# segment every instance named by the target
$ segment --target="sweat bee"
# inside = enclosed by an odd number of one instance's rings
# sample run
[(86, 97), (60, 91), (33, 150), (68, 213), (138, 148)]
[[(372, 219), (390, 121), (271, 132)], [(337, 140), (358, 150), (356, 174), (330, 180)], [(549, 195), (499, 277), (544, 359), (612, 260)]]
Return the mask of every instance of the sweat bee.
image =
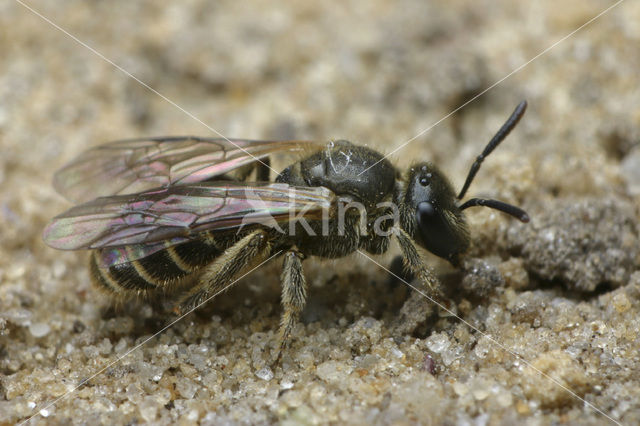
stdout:
[[(102, 145), (85, 152), (55, 175), (54, 186), (60, 194), (79, 204), (53, 219), (44, 232), (44, 241), (54, 248), (66, 250), (91, 249), (90, 272), (94, 284), (108, 293), (122, 298), (141, 297), (172, 291), (179, 293), (178, 309), (189, 309), (216, 294), (244, 272), (275, 255), (283, 257), (281, 302), (283, 306), (277, 349), (279, 354), (306, 302), (307, 287), (303, 271), (303, 260), (308, 257), (340, 258), (361, 250), (377, 255), (387, 252), (392, 238), (399, 243), (406, 267), (434, 293), (438, 294), (438, 281), (423, 261), (419, 248), (423, 248), (457, 266), (470, 244), (469, 230), (463, 211), (472, 206), (483, 206), (499, 210), (524, 222), (530, 219), (524, 210), (494, 199), (473, 198), (461, 202), (484, 159), (502, 142), (523, 116), (527, 105), (523, 100), (474, 162), (457, 197), (446, 176), (431, 162), (419, 162), (402, 174), (378, 151), (342, 140), (321, 144), (309, 141), (263, 141), (182, 137), (125, 140)], [(270, 182), (270, 155), (283, 152), (307, 152), (306, 157), (288, 166)]]

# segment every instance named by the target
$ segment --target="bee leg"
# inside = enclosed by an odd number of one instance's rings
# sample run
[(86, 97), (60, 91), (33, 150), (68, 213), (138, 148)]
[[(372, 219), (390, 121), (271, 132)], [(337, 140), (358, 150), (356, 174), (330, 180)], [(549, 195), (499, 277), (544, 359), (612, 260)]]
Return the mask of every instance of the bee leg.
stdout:
[(270, 158), (267, 157), (256, 163), (256, 180), (259, 182), (268, 182), (270, 177)]
[(296, 322), (306, 303), (307, 291), (306, 281), (304, 277), (302, 266), (303, 254), (294, 249), (285, 253), (281, 278), (282, 288), (281, 302), (283, 306), (283, 311), (279, 328), (276, 353), (274, 357), (274, 363), (279, 362), (282, 352), (286, 345), (289, 336)]
[(422, 258), (419, 253), (413, 240), (405, 231), (400, 228), (396, 228), (394, 232), (404, 256), (405, 267), (415, 274), (429, 289), (433, 293), (440, 293), (439, 281), (431, 271), (425, 266)]
[(425, 265), (412, 238), (402, 229), (398, 227), (394, 229), (394, 233), (398, 241), (404, 256), (405, 267), (413, 273), (429, 290), (429, 297), (433, 298), (436, 302), (448, 312), (455, 312), (455, 305), (443, 295), (440, 286), (440, 282), (430, 269)]
[(271, 247), (270, 243), (264, 230), (258, 230), (246, 236), (229, 248), (213, 263), (205, 269), (197, 285), (192, 288), (181, 300), (178, 310), (184, 312), (191, 308), (196, 307), (210, 296), (222, 291), (225, 287), (231, 284), (234, 277), (244, 270), (253, 265), (257, 264), (267, 258)]

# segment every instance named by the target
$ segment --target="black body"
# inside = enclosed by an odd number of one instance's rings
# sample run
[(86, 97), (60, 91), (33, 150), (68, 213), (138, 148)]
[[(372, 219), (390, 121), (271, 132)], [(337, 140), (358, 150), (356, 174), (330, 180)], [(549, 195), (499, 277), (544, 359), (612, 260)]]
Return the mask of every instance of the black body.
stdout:
[[(436, 166), (427, 162), (417, 163), (401, 174), (380, 152), (342, 140), (330, 142), (322, 149), (285, 168), (276, 178), (275, 182), (297, 187), (325, 187), (335, 194), (334, 213), (343, 207), (360, 204), (365, 210), (348, 208), (344, 215), (333, 215), (327, 220), (312, 220), (304, 224), (296, 223), (295, 233), (289, 233), (258, 223), (231, 229), (200, 232), (190, 237), (189, 241), (176, 244), (167, 239), (157, 252), (106, 267), (100, 267), (100, 250), (92, 253), (90, 267), (93, 280), (103, 290), (121, 297), (145, 297), (179, 288), (182, 294), (179, 304), (183, 310), (194, 307), (226, 288), (245, 271), (276, 255), (284, 255), (282, 301), (284, 308), (279, 335), (280, 348), (284, 343), (306, 301), (306, 286), (301, 263), (307, 257), (340, 258), (361, 250), (374, 254), (386, 253), (393, 237), (399, 243), (407, 268), (437, 296), (439, 292), (437, 280), (425, 265), (418, 249), (423, 248), (457, 266), (470, 244), (470, 233), (462, 210), (474, 206), (485, 206), (500, 210), (525, 222), (530, 219), (522, 209), (499, 201), (474, 198), (460, 203), (485, 157), (497, 146), (516, 125), (526, 109), (526, 102), (522, 102), (477, 158), (458, 197), (448, 180)], [(264, 157), (266, 163), (255, 157), (256, 163), (246, 162), (231, 172), (212, 176), (218, 179), (231, 179), (251, 187), (249, 177), (255, 168), (255, 180), (266, 180), (269, 175), (268, 158)], [(203, 140), (193, 139), (188, 146), (201, 147)], [(80, 162), (68, 169), (74, 171), (84, 165)], [(131, 154), (121, 148), (122, 156)], [(120, 164), (120, 157), (115, 157), (115, 164)], [(198, 281), (186, 279), (198, 276)]]
[[(455, 203), (455, 195), (451, 186), (442, 173), (433, 165), (428, 163), (418, 164), (410, 169), (406, 180), (402, 179), (399, 171), (377, 151), (342, 140), (328, 143), (325, 148), (286, 168), (275, 178), (276, 182), (299, 186), (323, 186), (331, 190), (344, 201), (360, 203), (366, 207), (366, 217), (362, 217), (357, 210), (347, 210), (343, 227), (334, 219), (328, 221), (328, 235), (322, 235), (322, 222), (308, 222), (314, 236), (300, 226), (293, 237), (260, 225), (251, 225), (239, 232), (204, 232), (200, 239), (167, 248), (144, 258), (105, 269), (99, 267), (95, 255), (91, 261), (91, 272), (101, 288), (117, 293), (122, 289), (146, 293), (158, 290), (168, 291), (168, 286), (198, 272), (220, 256), (229, 248), (248, 235), (257, 231), (263, 232), (269, 243), (269, 255), (294, 249), (304, 257), (315, 256), (327, 258), (341, 258), (361, 249), (373, 254), (381, 254), (387, 251), (392, 235), (377, 235), (373, 230), (374, 221), (383, 214), (390, 214), (389, 210), (375, 208), (381, 202), (392, 202), (399, 207), (400, 224), (388, 219), (381, 227), (387, 231), (397, 224), (417, 244), (455, 264), (460, 256), (469, 246), (469, 232), (464, 216)], [(199, 297), (190, 301), (188, 305), (198, 304)]]

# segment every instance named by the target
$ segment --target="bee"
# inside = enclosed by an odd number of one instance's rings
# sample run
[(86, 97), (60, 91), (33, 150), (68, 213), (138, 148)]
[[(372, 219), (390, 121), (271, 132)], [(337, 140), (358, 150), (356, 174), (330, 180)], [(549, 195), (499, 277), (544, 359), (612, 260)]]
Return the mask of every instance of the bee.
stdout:
[[(283, 257), (281, 302), (283, 307), (276, 351), (279, 356), (306, 302), (307, 290), (302, 261), (309, 257), (340, 258), (361, 250), (376, 255), (386, 253), (393, 238), (399, 244), (407, 269), (435, 294), (439, 293), (438, 281), (422, 259), (421, 247), (458, 267), (470, 244), (470, 231), (463, 210), (477, 205), (496, 209), (527, 223), (528, 213), (517, 207), (494, 199), (474, 198), (461, 202), (484, 160), (505, 138), (523, 117), (527, 104), (523, 100), (472, 164), (463, 187), (457, 195), (445, 175), (432, 162), (418, 162), (402, 173), (379, 152), (341, 139), (324, 144), (308, 141), (264, 141), (186, 137), (135, 139), (113, 142), (90, 149), (55, 174), (54, 185), (58, 193), (79, 204), (54, 218), (43, 232), (44, 241), (52, 247), (65, 250), (92, 249), (89, 265), (92, 282), (100, 289), (119, 298), (147, 297), (164, 293), (178, 293), (177, 309), (184, 312), (219, 292), (251, 268), (275, 256)], [(303, 151), (307, 156), (288, 166), (269, 182), (271, 155)]]

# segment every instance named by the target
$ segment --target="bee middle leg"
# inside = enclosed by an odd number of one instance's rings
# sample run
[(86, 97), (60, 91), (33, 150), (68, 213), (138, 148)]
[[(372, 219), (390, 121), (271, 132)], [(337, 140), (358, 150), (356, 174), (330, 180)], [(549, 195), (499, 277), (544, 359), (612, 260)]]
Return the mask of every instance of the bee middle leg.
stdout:
[(206, 268), (202, 274), (198, 284), (188, 291), (179, 304), (179, 310), (183, 312), (197, 306), (209, 297), (221, 291), (227, 286), (231, 284), (233, 279), (246, 269), (266, 259), (270, 252), (271, 246), (266, 230), (256, 230), (246, 236), (229, 248), (214, 262)]
[(273, 361), (278, 362), (287, 342), (288, 338), (306, 303), (307, 293), (307, 287), (302, 266), (303, 254), (294, 249), (285, 253), (284, 257), (282, 275), (281, 274), (282, 290), (281, 301), (283, 309), (278, 335), (276, 353)]

